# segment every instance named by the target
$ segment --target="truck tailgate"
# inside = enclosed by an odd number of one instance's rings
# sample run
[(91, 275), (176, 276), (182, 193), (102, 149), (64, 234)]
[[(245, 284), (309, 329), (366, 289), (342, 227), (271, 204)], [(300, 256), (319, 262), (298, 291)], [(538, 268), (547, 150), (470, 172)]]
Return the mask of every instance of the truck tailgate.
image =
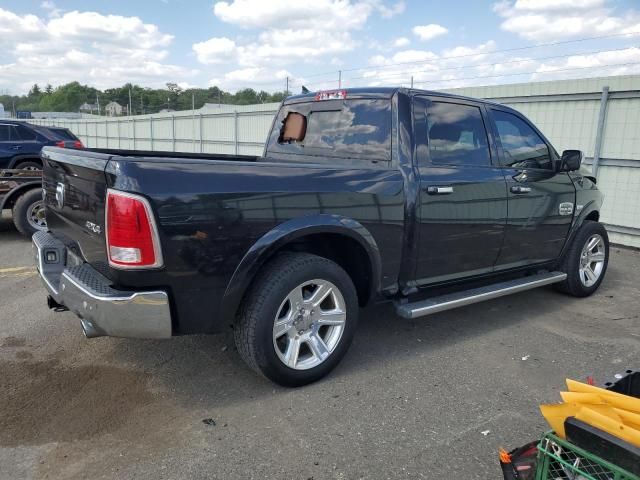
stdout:
[(107, 154), (78, 150), (65, 149), (54, 147), (45, 147), (42, 152), (43, 164), (43, 185), (48, 229), (64, 242), (71, 251), (82, 258), (104, 274), (108, 274), (104, 227), (105, 219), (106, 178), (104, 171), (111, 156)]

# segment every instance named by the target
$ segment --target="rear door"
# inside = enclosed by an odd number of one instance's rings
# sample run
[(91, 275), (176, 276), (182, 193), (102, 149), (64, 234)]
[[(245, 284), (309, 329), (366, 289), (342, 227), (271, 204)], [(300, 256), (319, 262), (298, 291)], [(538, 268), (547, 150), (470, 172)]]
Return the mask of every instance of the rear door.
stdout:
[(557, 155), (555, 151), (538, 130), (523, 116), (511, 110), (493, 107), (488, 109), (496, 138), (500, 162), (503, 169), (508, 189), (508, 217), (504, 245), (497, 263), (497, 269), (506, 269), (551, 261), (559, 256), (567, 236), (572, 220), (575, 201), (575, 188), (567, 172), (556, 172)]
[(37, 135), (35, 131), (23, 125), (14, 125), (13, 136), (15, 141), (15, 145), (20, 146), (19, 150), (20, 154), (39, 155), (43, 145), (43, 139)]
[(17, 133), (13, 124), (4, 124), (0, 123), (0, 168), (8, 168), (12, 158), (17, 155), (21, 154), (21, 150), (22, 146), (18, 140)]
[(496, 153), (490, 132), (486, 127), (486, 118), (483, 105), (475, 102), (435, 97), (415, 97), (414, 102), (414, 122), (416, 145), (414, 162), (418, 172), (420, 185), (417, 221), (419, 240), (416, 278), (419, 286), (492, 272), (502, 246), (507, 215), (506, 187), (502, 169), (493, 163)]

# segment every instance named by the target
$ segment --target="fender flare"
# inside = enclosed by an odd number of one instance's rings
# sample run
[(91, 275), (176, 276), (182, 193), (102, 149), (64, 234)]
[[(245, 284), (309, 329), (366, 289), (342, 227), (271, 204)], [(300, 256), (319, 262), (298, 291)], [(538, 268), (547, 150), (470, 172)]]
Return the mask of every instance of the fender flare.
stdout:
[(587, 202), (575, 218), (572, 224), (565, 243), (559, 258), (562, 258), (569, 247), (572, 243), (575, 236), (577, 232), (583, 224), (586, 219), (591, 213), (596, 212), (600, 213), (600, 209), (601, 205), (596, 199), (592, 199), (588, 202)]
[(363, 225), (352, 219), (338, 215), (330, 214), (319, 214), (292, 219), (276, 226), (257, 240), (244, 256), (235, 270), (227, 287), (222, 300), (221, 311), (222, 319), (232, 319), (235, 314), (246, 291), (260, 269), (275, 252), (290, 242), (308, 235), (322, 233), (330, 233), (343, 235), (357, 241), (365, 250), (369, 258), (372, 272), (370, 289), (372, 294), (380, 290), (381, 261), (379, 249), (372, 235)]
[(41, 181), (34, 181), (32, 182), (24, 183), (6, 193), (0, 203), (0, 211), (4, 209), (9, 207), (18, 197), (30, 190), (38, 188), (41, 188)]

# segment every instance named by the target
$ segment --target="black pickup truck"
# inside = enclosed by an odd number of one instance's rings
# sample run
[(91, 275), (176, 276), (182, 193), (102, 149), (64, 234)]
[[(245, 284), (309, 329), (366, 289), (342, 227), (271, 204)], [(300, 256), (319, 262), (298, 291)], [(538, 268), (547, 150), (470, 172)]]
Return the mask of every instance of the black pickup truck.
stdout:
[(343, 357), (354, 335), (360, 307), (375, 301), (394, 301), (398, 317), (413, 318), (549, 284), (573, 296), (588, 296), (597, 289), (606, 273), (609, 243), (605, 228), (598, 222), (602, 199), (593, 178), (580, 172), (581, 151), (567, 150), (560, 156), (541, 132), (517, 111), (495, 103), (421, 90), (372, 88), (303, 94), (286, 99), (276, 116), (262, 157), (89, 149), (81, 151), (51, 147), (43, 149), (46, 217), (49, 231), (34, 234), (37, 266), (49, 293), (49, 306), (58, 310), (68, 309), (79, 316), (86, 336), (163, 337), (233, 329), (239, 353), (249, 366), (281, 385), (298, 386), (317, 380), (329, 372)]

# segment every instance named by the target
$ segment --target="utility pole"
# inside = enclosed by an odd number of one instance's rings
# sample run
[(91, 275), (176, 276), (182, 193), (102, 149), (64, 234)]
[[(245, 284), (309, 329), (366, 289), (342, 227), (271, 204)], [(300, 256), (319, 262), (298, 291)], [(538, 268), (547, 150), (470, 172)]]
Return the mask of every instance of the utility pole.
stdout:
[(414, 86), (414, 78), (415, 77), (411, 76), (411, 87), (413, 90)]
[(290, 77), (286, 76), (286, 82), (285, 91), (285, 95), (286, 97), (289, 92), (289, 78)]
[(97, 92), (96, 93), (96, 99), (98, 115), (100, 115), (100, 105), (99, 96)]
[(142, 92), (140, 97), (141, 105), (141, 114), (144, 114), (144, 112), (143, 97)]
[(342, 73), (340, 69), (338, 72), (339, 74), (338, 83), (339, 88), (342, 88)]
[(129, 88), (129, 109), (128, 114), (131, 115), (132, 115), (132, 109), (131, 111), (132, 105), (131, 88)]

